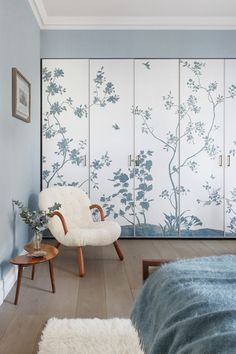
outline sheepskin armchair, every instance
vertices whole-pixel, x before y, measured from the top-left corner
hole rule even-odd
[[[123,260],[123,255],[119,247],[117,240],[119,237],[122,229],[118,223],[111,221],[104,221],[104,214],[101,206],[95,204],[91,205],[89,198],[83,190],[77,187],[65,186],[56,186],[41,191],[39,195],[39,208],[42,210],[47,210],[50,206],[56,202],[61,204],[60,211],[55,211],[51,216],[48,226],[49,230],[58,242],[57,247],[61,245],[77,248],[79,274],[82,278],[85,274],[84,267],[84,260],[82,247],[87,245],[94,246],[103,246],[113,244],[120,260]],[[99,211],[101,221],[94,222],[92,218],[91,209],[96,209]]]

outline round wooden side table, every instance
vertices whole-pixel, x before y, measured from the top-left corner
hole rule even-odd
[[[52,288],[52,292],[55,293],[55,286],[53,266],[52,260],[58,255],[58,250],[56,247],[46,244],[41,243],[41,249],[39,250],[45,251],[47,252],[46,256],[42,257],[31,257],[30,254],[34,251],[33,246],[32,244],[27,244],[24,248],[28,253],[27,255],[17,256],[11,259],[10,262],[11,263],[15,265],[18,265],[18,271],[17,284],[14,304],[17,305],[18,301],[21,283],[23,270],[24,267],[32,266],[32,273],[31,277],[32,281],[34,279],[35,271],[35,265],[46,262],[50,263],[49,264],[49,269]]]

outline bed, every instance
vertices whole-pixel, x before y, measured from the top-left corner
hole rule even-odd
[[[160,267],[148,277],[135,303],[131,316],[132,322],[138,332],[142,346],[146,354],[231,354],[236,353],[236,255],[224,255],[183,260],[167,263],[170,261],[159,262]],[[153,264],[144,263],[144,279],[147,275],[148,265],[155,265],[155,261]]]

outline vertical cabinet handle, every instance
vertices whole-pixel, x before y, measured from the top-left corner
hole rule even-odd
[[[128,156],[128,165],[130,168],[133,164],[134,162],[135,166],[139,166],[139,158],[140,158],[138,154],[137,157],[134,159],[133,159],[131,154],[129,155]]]
[[[229,167],[231,162],[230,159],[230,155],[227,155],[227,159],[226,166],[228,166]]]
[[[82,166],[85,167],[87,166],[87,157],[88,156],[84,155],[82,157],[81,155]]]
[[[221,168],[223,164],[223,160],[222,155],[219,155],[219,165]]]
[[[132,165],[133,160],[131,155],[132,154],[128,155],[128,166],[131,167]]]

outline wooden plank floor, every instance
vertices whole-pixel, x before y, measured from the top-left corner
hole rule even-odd
[[[32,354],[37,353],[40,334],[48,319],[52,317],[63,318],[94,318],[129,317],[135,298],[142,285],[142,258],[187,258],[199,256],[226,254],[236,254],[236,241],[224,240],[215,241],[185,240],[121,240],[120,244],[125,257],[123,262],[119,261],[112,246],[104,247],[88,247],[84,249],[86,277],[82,279],[78,277],[76,257],[76,250],[63,247],[60,248],[60,253],[54,263],[56,283],[56,294],[51,293],[48,264],[37,265],[35,280],[30,281],[30,269],[25,269],[21,288],[19,306],[14,306],[15,285],[0,308],[0,353],[7,354]]]

